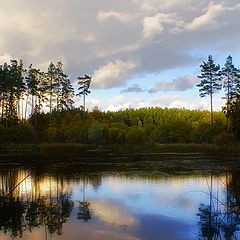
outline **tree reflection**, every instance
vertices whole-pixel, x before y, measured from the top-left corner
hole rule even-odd
[[[62,168],[60,174],[58,168],[56,169],[50,169],[51,173],[40,170],[35,171],[15,170],[0,170],[0,230],[14,238],[18,237],[22,237],[24,231],[29,231],[31,232],[40,227],[44,228],[46,239],[53,234],[62,234],[63,226],[68,220],[71,214],[74,204],[72,200],[72,194],[70,189],[69,191],[69,183],[75,182],[78,184],[82,183],[81,194],[82,192],[82,198],[77,201],[78,205],[77,219],[87,222],[91,220],[90,203],[86,197],[86,186],[91,185],[94,190],[97,191],[102,181],[102,176],[99,174],[86,173],[78,174],[78,168],[74,176],[69,174],[68,169],[65,174]]]
[[[86,182],[85,184],[86,179],[84,177],[83,181],[82,190],[82,201],[79,201],[78,214],[77,218],[80,220],[84,220],[84,222],[86,222],[91,219],[91,216],[89,208],[90,206],[90,201],[89,203],[86,199],[86,191],[85,193],[86,187]]]
[[[63,224],[69,219],[73,206],[73,202],[71,199],[71,193],[65,190],[61,176],[54,180],[55,184],[52,184],[53,179],[51,176],[47,181],[38,177],[33,176],[27,181],[21,184],[19,184],[27,173],[25,172],[10,171],[7,173],[1,173],[0,190],[0,229],[6,233],[10,234],[12,238],[21,237],[24,230],[32,231],[35,227],[45,227],[48,231],[50,235],[54,233],[61,234],[62,232]]]
[[[240,195],[239,187],[240,185],[240,172],[230,174],[226,172],[225,181],[222,180],[215,185],[215,192],[213,186],[212,174],[210,177],[209,190],[209,205],[202,204],[200,205],[198,214],[200,218],[199,224],[200,226],[200,239],[214,240],[223,239],[229,240],[233,239],[237,239],[237,235],[239,235],[240,227],[240,201],[239,203]],[[220,185],[224,185],[225,191],[225,195],[224,200],[220,199],[218,192],[220,188]]]
[[[13,237],[20,235],[21,237],[23,230],[24,226],[22,217],[25,211],[25,207],[23,203],[18,199],[14,199],[13,197],[9,197],[8,199],[3,199],[1,196],[0,209],[0,214],[1,218],[0,219],[0,229],[4,231],[4,233],[10,232]]]

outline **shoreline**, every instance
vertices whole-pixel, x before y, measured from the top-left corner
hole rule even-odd
[[[51,172],[62,175],[69,173],[69,175],[74,174],[119,174],[124,173],[139,176],[148,174],[155,175],[164,174],[169,175],[189,175],[202,173],[207,174],[213,173],[218,174],[228,171],[240,171],[240,161],[239,146],[227,145],[221,146],[206,144],[163,144],[156,146],[110,146],[100,146],[76,144],[61,144],[57,143],[53,144],[47,143],[43,144],[26,144],[22,145],[17,144],[5,145],[0,147],[0,169],[27,169],[34,172]]]
[[[191,144],[193,143],[185,144],[155,144],[133,145],[95,145],[91,144],[69,143],[49,143],[19,144],[12,143],[8,144],[0,144],[0,156],[21,155],[33,155],[37,154],[48,155],[80,155],[78,156],[86,155],[103,154],[107,155],[112,154],[133,154],[137,155],[142,154],[159,154],[170,153],[175,154],[182,153],[191,154],[189,153],[202,154],[207,154],[214,155],[218,154],[231,155],[240,155],[240,145],[228,144],[216,145],[218,144]]]

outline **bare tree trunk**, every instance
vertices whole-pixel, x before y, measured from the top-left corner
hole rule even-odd
[[[1,117],[1,121],[2,119],[2,104],[0,107]],[[2,103],[2,102],[1,101],[1,103]]]
[[[34,113],[34,95],[32,93],[31,99],[32,103],[31,106],[32,104],[31,115],[35,114]]]
[[[26,102],[25,109],[25,122],[27,118],[27,110],[28,102],[29,94],[27,94]]]
[[[83,96],[83,102],[84,106],[82,107],[84,107],[84,111],[86,111],[86,98],[84,93]]]
[[[226,131],[228,134],[229,128],[228,130],[229,126],[228,126],[229,124],[229,112],[230,108],[229,110],[230,106],[230,95],[229,97],[230,91],[230,81],[229,83],[230,79],[228,75],[228,79],[227,82],[228,80],[227,85],[227,111],[226,126]]]
[[[210,98],[211,112],[211,126],[213,126],[213,108],[212,97],[212,93],[210,94]]]
[[[2,111],[1,115],[2,113],[1,119],[3,122],[4,116],[4,107],[5,103],[4,98],[3,96],[2,103]]]
[[[49,104],[50,108],[50,115],[52,112],[52,93],[50,93],[50,106]]]
[[[21,119],[20,108],[20,98],[18,98],[17,101],[17,115],[18,119]]]
[[[22,97],[21,106],[21,121],[23,121],[24,117],[24,101]]]

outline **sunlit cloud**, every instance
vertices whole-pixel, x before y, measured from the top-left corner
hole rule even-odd
[[[217,17],[225,10],[223,6],[220,4],[216,4],[216,5],[212,2],[210,2],[208,6],[207,11],[202,15],[193,19],[193,21],[189,24],[187,26],[188,29],[193,30],[197,30],[197,29],[205,27],[205,28],[214,27],[214,28],[218,27]]]
[[[94,88],[111,88],[116,86],[123,85],[124,80],[126,80],[126,76],[137,66],[134,62],[126,62],[119,60],[114,61],[116,62],[111,62],[105,65],[104,65],[94,72],[93,80],[93,84],[92,84]]]
[[[125,0],[119,1],[105,0],[104,4],[94,0],[90,2],[73,0],[67,3],[63,0],[55,1],[31,1],[31,5],[27,0],[2,1],[0,12],[0,28],[2,37],[0,39],[0,63],[7,62],[11,59],[22,59],[27,67],[31,64],[45,71],[50,61],[55,62],[61,60],[64,64],[66,73],[70,75],[72,83],[76,80],[76,76],[88,74],[93,76],[92,88],[110,89],[119,87],[118,92],[131,94],[145,94],[140,90],[150,89],[154,91],[161,91],[168,95],[173,88],[175,92],[182,91],[181,87],[173,87],[178,83],[170,80],[186,76],[197,75],[195,67],[200,65],[204,57],[209,53],[219,57],[235,54],[240,51],[239,46],[240,32],[235,30],[238,29],[240,3],[236,0],[197,1],[191,0],[160,0]],[[137,105],[137,100],[126,99],[120,106],[147,106],[155,101],[154,96],[146,93]],[[151,80],[146,76],[155,74],[158,76],[175,69],[181,69],[177,75],[170,78],[157,78],[164,81]],[[107,106],[108,99],[99,101],[103,109],[109,107],[116,110],[116,104],[111,103]],[[138,82],[132,80],[143,74],[147,77]],[[200,57],[191,54],[193,49],[198,49]],[[194,101],[197,107],[202,108],[201,101]],[[93,90],[91,95],[95,95]],[[97,99],[97,95],[92,97]]]

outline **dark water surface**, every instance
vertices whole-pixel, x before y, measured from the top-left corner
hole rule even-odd
[[[83,163],[77,163],[76,159],[69,159],[62,161],[45,161],[45,165],[37,164],[27,167],[22,164],[6,161],[0,165],[0,240],[19,239],[29,240],[52,239],[74,240],[79,239],[89,240],[94,239],[122,239],[133,240],[138,239],[155,240],[226,239],[240,239],[240,172],[232,163],[225,167],[213,159],[209,160],[202,164],[203,156],[180,155],[168,156],[150,156],[132,161],[121,159],[115,159],[116,162],[100,160],[87,160]]]

